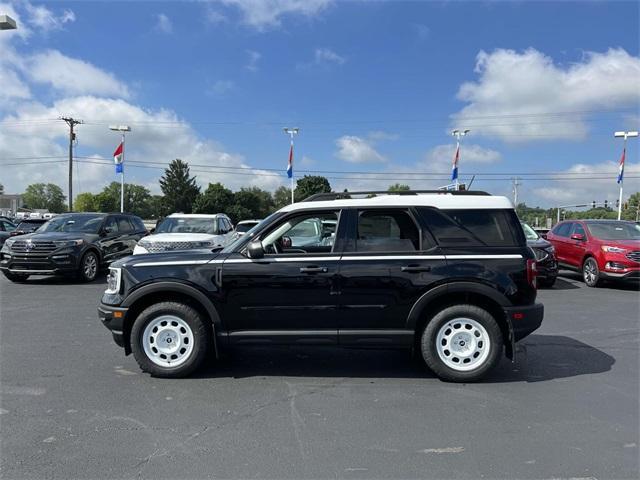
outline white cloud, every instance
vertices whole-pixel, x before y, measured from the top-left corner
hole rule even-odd
[[[264,30],[280,26],[282,17],[286,16],[297,15],[308,17],[312,17],[316,15],[326,8],[333,0],[220,0],[223,4],[235,7],[240,10],[243,18],[243,23],[259,30]]]
[[[248,60],[245,66],[246,69],[252,72],[258,72],[258,63],[262,56],[259,52],[252,50],[245,50],[248,57]]]
[[[500,162],[502,158],[500,152],[474,144],[462,144],[460,151],[460,156],[459,161],[460,165],[471,163],[487,165]],[[435,167],[439,166],[446,170],[450,170],[456,147],[454,144],[444,144],[435,146],[426,153],[425,157],[425,161]]]
[[[384,162],[387,160],[378,152],[377,152],[370,142],[360,137],[356,136],[345,135],[336,140],[336,144],[338,151],[334,154],[339,158],[350,163],[367,163]]]
[[[227,93],[235,88],[234,82],[230,80],[218,80],[212,84],[209,90],[209,93],[218,96],[223,96]]]
[[[168,34],[173,33],[173,25],[171,21],[168,16],[163,13],[155,14],[156,19],[155,30],[161,33]]]
[[[475,134],[499,137],[507,141],[520,141],[537,136],[562,139],[580,139],[588,134],[587,116],[574,113],[569,117],[548,116],[549,113],[566,112],[583,112],[595,109],[608,110],[640,103],[640,58],[630,55],[623,49],[610,49],[603,53],[587,52],[581,61],[567,66],[555,64],[553,59],[532,48],[520,53],[513,50],[498,49],[491,53],[482,51],[478,54],[475,70],[479,77],[477,81],[464,83],[459,89],[457,97],[468,104],[461,111],[452,116],[456,126],[471,128]]]
[[[48,84],[54,88],[66,94],[86,94],[111,95],[125,98],[129,96],[129,91],[126,85],[116,79],[114,75],[103,70],[85,61],[69,57],[56,50],[49,50],[28,57],[21,67],[26,75],[34,82]]]
[[[340,65],[344,64],[346,62],[346,58],[327,48],[317,48],[314,55],[315,63],[320,64],[334,63]]]
[[[393,141],[398,139],[400,135],[383,131],[370,131],[367,136],[372,141]]]
[[[618,171],[618,161],[612,160],[594,164],[575,164],[553,176],[555,180],[546,183],[551,185],[533,187],[532,193],[546,203],[551,205],[566,204],[589,204],[593,201],[602,202],[606,199],[615,205],[615,201],[618,197],[619,186],[616,182]],[[627,195],[640,190],[640,179],[631,177],[640,176],[640,163],[633,163],[627,158],[624,175],[625,179],[624,184]],[[572,178],[578,177],[574,174],[581,174],[586,178],[582,180],[566,180],[567,174],[573,174]],[[590,174],[597,178],[593,178]]]
[[[11,99],[26,99],[31,97],[31,93],[29,88],[18,76],[16,72],[7,68],[3,68],[2,62],[0,65],[0,100],[7,101]]]
[[[48,32],[62,29],[66,23],[74,22],[76,18],[75,13],[71,10],[66,9],[61,14],[56,14],[43,5],[35,6],[27,2],[25,7],[28,17],[28,21],[30,24],[43,31]]]

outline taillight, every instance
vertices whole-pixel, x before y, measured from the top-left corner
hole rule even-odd
[[[529,259],[526,261],[527,273],[527,281],[533,288],[537,288],[537,280],[536,282],[537,274],[537,268],[535,259]]]

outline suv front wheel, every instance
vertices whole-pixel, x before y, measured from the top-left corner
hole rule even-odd
[[[177,302],[161,302],[145,309],[135,320],[131,332],[131,347],[135,358],[142,370],[158,377],[176,378],[188,376],[202,364],[207,355],[211,342],[210,328],[197,310],[188,305]]]
[[[421,350],[423,358],[428,367],[441,379],[454,382],[473,382],[481,379],[496,365],[500,358],[503,346],[502,335],[500,328],[493,316],[485,310],[474,305],[454,305],[441,310],[429,321],[424,330],[421,339]]]
[[[593,257],[589,257],[584,262],[582,271],[585,284],[590,287],[597,287],[599,283],[600,278],[600,274],[599,269],[597,262]]]

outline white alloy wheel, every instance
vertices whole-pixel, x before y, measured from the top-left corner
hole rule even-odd
[[[145,329],[141,340],[144,352],[149,359],[156,365],[167,368],[176,367],[182,364],[189,359],[194,347],[194,335],[189,325],[182,319],[173,315],[162,315],[151,320]]]
[[[445,323],[439,330],[436,338],[437,354],[441,361],[448,367],[454,370],[463,372],[475,369],[483,365],[489,356],[491,345],[490,338],[485,328],[478,321],[468,318],[455,318]]]

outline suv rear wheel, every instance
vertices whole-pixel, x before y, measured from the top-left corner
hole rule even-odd
[[[582,268],[583,278],[586,285],[590,287],[597,287],[599,282],[600,276],[599,268],[597,262],[594,258],[590,257],[585,260]]]
[[[496,321],[490,313],[474,305],[454,305],[446,308],[437,313],[428,323],[422,334],[421,343],[421,350],[423,358],[428,367],[439,377],[444,380],[456,382],[471,382],[479,380],[487,374],[498,362],[502,353],[503,341],[500,328]]]
[[[182,377],[187,376],[199,367],[205,359],[211,343],[210,329],[198,311],[188,305],[177,302],[161,302],[145,309],[134,322],[131,333],[131,347],[135,358],[142,370],[158,377]]]

